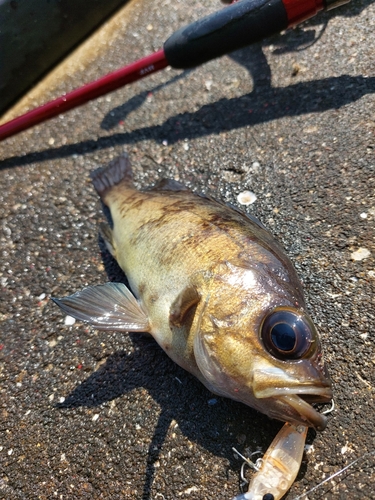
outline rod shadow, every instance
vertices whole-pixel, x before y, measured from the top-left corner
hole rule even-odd
[[[239,64],[245,67],[252,79],[254,88],[258,90],[265,87],[271,87],[271,70],[266,57],[263,52],[263,46],[274,45],[273,54],[281,54],[291,52],[299,52],[305,50],[318,42],[325,31],[331,19],[337,17],[354,17],[360,14],[373,0],[368,0],[349,5],[345,5],[314,17],[293,29],[267,39],[261,43],[257,43],[229,54],[229,57]],[[166,82],[149,89],[134,96],[123,104],[111,110],[104,118],[101,123],[101,128],[108,131],[125,121],[128,115],[138,109],[144,102],[149,94],[154,94],[168,86],[187,76],[192,70],[186,70]],[[318,24],[320,29],[315,29]]]
[[[317,113],[340,108],[375,92],[375,77],[369,77],[344,75],[307,82],[300,82],[285,88],[271,87],[271,75],[268,63],[261,49],[261,43],[235,52],[229,55],[248,70],[254,81],[254,89],[251,93],[231,99],[224,98],[214,103],[202,106],[197,112],[188,112],[170,117],[161,125],[139,128],[129,133],[118,133],[94,139],[8,158],[0,161],[0,170],[17,166],[67,157],[76,154],[80,155],[120,145],[124,145],[150,139],[160,143],[167,140],[169,144],[185,139],[191,139],[247,126],[251,126],[285,117],[300,116],[309,113]],[[313,27],[317,24],[326,23],[335,16],[356,17],[375,0],[363,0],[322,14],[304,23],[309,29],[296,28],[276,37],[271,38],[267,43],[277,44],[279,51],[297,51],[318,38]],[[115,109],[102,120],[102,127],[108,130],[142,104],[146,94],[142,93]],[[187,70],[168,82],[151,90],[157,90],[186,76]]]
[[[360,99],[366,95],[375,93],[375,77],[370,77],[343,75],[307,82],[300,82],[285,88],[264,88],[259,91],[255,90],[243,96],[230,99],[224,98],[212,104],[205,105],[196,112],[187,112],[168,118],[163,124],[159,125],[139,128],[129,133],[118,133],[108,136],[23,155],[11,157],[0,162],[0,169],[26,165],[35,162],[41,162],[58,158],[68,157],[74,154],[82,155],[120,145],[130,144],[145,140],[153,140],[161,144],[166,140],[171,144],[186,139],[192,139],[267,122],[286,117],[300,116],[309,113],[318,113],[333,109],[339,109],[344,106]]]

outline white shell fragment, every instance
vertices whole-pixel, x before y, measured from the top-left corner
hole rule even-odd
[[[245,205],[246,206],[252,204],[256,201],[257,197],[256,196],[253,192],[249,191],[243,191],[237,195],[237,200],[241,205]]]
[[[64,324],[67,326],[71,326],[75,323],[76,319],[73,317],[68,315],[65,317]]]
[[[363,260],[369,257],[371,253],[370,252],[368,249],[361,247],[355,251],[351,253],[351,259],[355,261],[358,261]]]

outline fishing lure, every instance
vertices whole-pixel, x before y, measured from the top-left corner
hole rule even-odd
[[[262,459],[259,460],[260,466],[258,470],[254,475],[250,483],[248,492],[235,497],[233,500],[280,500],[291,487],[299,471],[302,459],[308,427],[301,425],[293,425],[289,423],[285,423],[270,445]]]

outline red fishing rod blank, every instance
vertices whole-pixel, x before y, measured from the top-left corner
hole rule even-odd
[[[185,69],[194,67],[278,33],[313,16],[322,9],[330,9],[348,2],[350,0],[241,0],[230,5],[219,11],[178,30],[165,43],[162,49],[148,56],[32,110],[0,126],[0,141],[55,116],[162,69],[168,66],[178,69]]]
[[[34,109],[0,126],[0,141],[35,125],[83,104],[100,96],[115,90],[127,84],[131,83],[152,73],[165,68],[168,64],[162,49],[153,54],[139,60],[129,65],[104,76],[96,81],[91,82],[41,106]]]

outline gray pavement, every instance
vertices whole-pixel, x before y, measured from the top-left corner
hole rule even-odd
[[[173,363],[152,340],[134,335],[98,332],[77,322],[70,326],[49,297],[69,295],[87,285],[122,278],[118,268],[98,245],[97,226],[102,217],[100,204],[89,180],[88,173],[126,150],[131,156],[138,186],[146,186],[163,177],[173,177],[191,187],[236,204],[238,193],[250,189],[258,199],[245,210],[258,216],[284,246],[304,283],[309,310],[319,328],[334,386],[336,408],[324,433],[309,432],[310,447],[296,482],[287,498],[291,500],[358,457],[364,458],[352,468],[309,495],[309,499],[373,499],[375,495],[375,455],[363,456],[375,450],[374,401],[375,167],[375,4],[362,0],[321,15],[298,28],[188,72],[163,71],[23,133],[0,144],[1,281],[0,342],[0,499],[229,499],[239,492],[239,462],[231,451],[234,446],[242,453],[260,449],[264,452],[282,424],[237,403],[211,395],[200,383]],[[44,101],[160,48],[164,40],[175,29],[221,6],[205,0],[198,4],[165,0],[153,3],[141,1],[131,4],[127,19],[96,56],[38,96]]]

